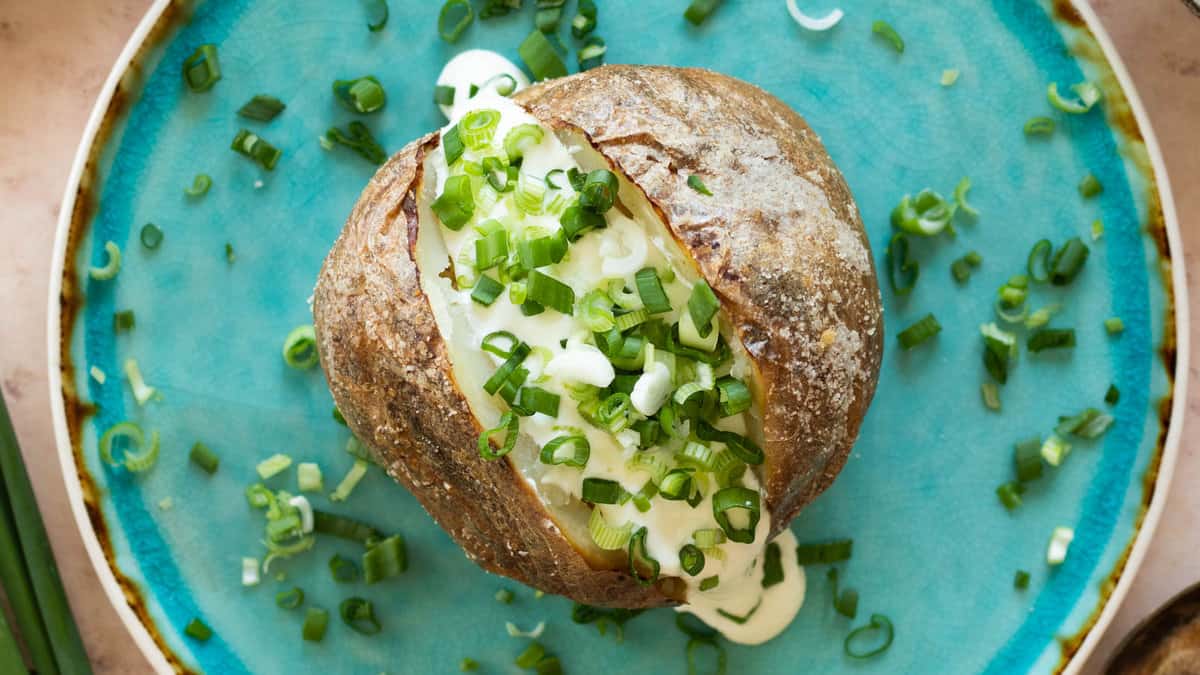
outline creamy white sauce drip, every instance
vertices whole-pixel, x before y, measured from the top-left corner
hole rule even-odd
[[[548,504],[561,504],[565,496],[581,497],[582,478],[595,477],[619,481],[626,491],[636,493],[649,478],[649,473],[628,469],[625,464],[637,451],[637,432],[610,434],[587,423],[565,385],[580,382],[605,387],[614,377],[613,367],[598,349],[583,342],[590,334],[579,315],[566,315],[549,308],[537,315],[527,317],[509,299],[507,290],[489,307],[471,300],[471,288],[454,290],[444,278],[447,302],[464,315],[471,334],[465,342],[477,345],[492,331],[508,330],[535,349],[523,365],[531,371],[527,382],[562,396],[557,419],[539,413],[521,419],[521,431],[540,447],[564,433],[584,433],[592,448],[585,469],[539,464],[524,469],[526,478]],[[786,529],[777,539],[783,551],[784,581],[764,593],[761,587],[763,556],[772,519],[764,507],[752,544],[727,542],[720,547],[725,557],[707,556],[704,569],[694,578],[681,570],[678,553],[696,530],[720,528],[712,514],[711,498],[716,484],[704,485],[705,499],[694,508],[684,502],[654,498],[648,512],[639,512],[633,503],[596,506],[611,526],[629,522],[647,528],[647,553],[661,563],[661,576],[681,578],[687,585],[687,604],[679,609],[692,613],[736,642],[757,645],[784,631],[804,599],[804,572],[796,563],[794,536]],[[621,279],[629,290],[635,289],[634,274],[645,266],[676,270],[675,279],[662,283],[674,310],[658,317],[672,323],[684,314],[692,286],[670,252],[673,245],[614,208],[606,214],[607,228],[587,233],[571,245],[564,261],[540,269],[573,288],[577,299],[611,279]],[[465,89],[513,66],[503,56],[473,49],[449,62],[438,82],[459,88],[454,107],[445,111],[452,125],[472,109],[490,108],[502,112],[491,148],[481,152],[466,150],[463,159],[477,162],[486,156],[501,155],[504,135],[516,125],[539,122],[509,100],[485,89],[467,100]],[[459,231],[437,227],[460,274],[474,259],[475,224],[497,218],[511,229],[540,228],[550,235],[560,229],[558,213],[522,214],[505,198],[488,212],[479,212]],[[525,151],[521,171],[540,179],[552,170],[580,167],[573,155],[580,149],[567,147],[548,129],[541,142]],[[665,396],[661,373],[653,369],[640,379],[634,393],[635,407],[642,412],[657,410]],[[441,147],[431,153],[428,166],[438,195],[450,173]],[[717,427],[744,434],[747,422],[745,414],[721,419]],[[557,193],[569,204],[575,193],[563,175],[558,193],[548,190],[547,202]],[[716,575],[721,579],[715,590],[699,591],[700,580]],[[756,607],[750,619],[741,625],[718,614],[718,609],[742,617]],[[753,472],[747,471],[742,482],[748,489],[760,488]],[[744,377],[749,370],[744,363],[735,363],[731,372]],[[722,443],[710,443],[715,452],[725,450]],[[666,458],[678,448],[668,444]]]

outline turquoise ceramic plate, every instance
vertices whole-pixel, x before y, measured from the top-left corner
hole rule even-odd
[[[610,61],[706,66],[758,83],[805,115],[847,176],[880,261],[890,232],[889,212],[903,194],[930,186],[945,192],[970,175],[979,222],[959,225],[957,238],[920,243],[922,277],[914,294],[902,301],[884,287],[888,340],[878,392],[851,460],[834,486],[792,524],[801,541],[852,536],[855,554],[841,575],[861,593],[859,624],[876,611],[892,617],[897,633],[891,650],[871,661],[851,662],[840,644],[853,624],[833,613],[822,570],[811,572],[808,602],[788,632],[761,648],[729,648],[729,672],[1045,672],[1078,665],[1115,608],[1149,538],[1172,466],[1182,376],[1182,275],[1170,262],[1179,250],[1165,174],[1134,93],[1088,8],[1056,3],[962,0],[933,3],[845,0],[846,19],[828,34],[807,34],[790,21],[782,0],[730,0],[699,30],[681,20],[684,1],[604,0],[599,23]],[[314,554],[280,565],[288,580],[245,589],[238,583],[242,556],[262,557],[260,517],[242,499],[259,460],[278,451],[319,463],[333,483],[352,463],[320,371],[290,371],[280,359],[281,340],[293,326],[311,321],[307,302],[319,265],[373,167],[348,151],[322,149],[319,134],[353,119],[329,94],[333,79],[375,73],[389,92],[388,108],[366,120],[391,151],[442,122],[430,93],[441,64],[465,47],[495,48],[511,57],[531,25],[531,11],[472,26],[457,46],[441,42],[434,29],[439,3],[394,1],[386,30],[369,33],[361,6],[317,0],[210,1],[195,6],[157,2],[124,53],[94,113],[68,189],[58,240],[50,335],[59,445],[79,521],[105,585],[130,629],[157,667],[213,672],[450,672],[468,655],[492,672],[509,672],[524,642],[507,636],[504,622],[548,625],[544,637],[572,672],[685,672],[684,641],[667,609],[629,623],[623,645],[569,620],[571,602],[519,589],[511,607],[493,600],[496,589],[515,585],[476,569],[402,489],[374,470],[348,502],[332,507],[407,537],[412,566],[404,577],[374,586],[333,584],[325,564],[333,550],[355,556],[354,545],[322,541]],[[1081,278],[1064,292],[1035,289],[1032,304],[1063,303],[1054,324],[1076,327],[1079,345],[1067,353],[1020,356],[996,414],[982,405],[979,324],[991,320],[994,290],[1023,267],[1032,242],[1082,235],[1093,251]],[[1111,382],[1121,390],[1114,428],[1099,442],[1084,443],[1010,515],[992,493],[1010,475],[1012,442],[1051,430],[1057,415],[1099,406]],[[374,600],[385,632],[372,638],[354,634],[335,618],[324,644],[300,641],[301,613],[276,609],[274,593],[297,583],[312,603],[332,609],[349,594]],[[162,459],[140,477],[101,465],[98,432],[125,418],[161,432]],[[224,78],[206,95],[186,92],[179,63],[201,43],[218,44]],[[1056,114],[1046,103],[1046,85],[1098,81],[1106,100],[1085,116]],[[284,151],[277,169],[266,174],[227,147],[242,125],[256,130]],[[893,337],[899,328],[932,310],[945,328],[933,344],[902,353]],[[260,91],[283,98],[288,110],[269,125],[239,120],[233,111]],[[120,365],[133,356],[162,399],[136,406]],[[1043,563],[1048,535],[1061,524],[1077,534],[1065,565],[1052,570]],[[109,239],[125,250],[123,269],[113,282],[86,278]],[[199,439],[222,456],[220,470],[211,479],[187,463],[187,450]],[[972,248],[985,262],[962,287],[951,282],[949,263]],[[874,19],[887,19],[907,40],[902,56],[870,33]],[[1028,140],[1021,126],[1034,115],[1052,115],[1059,127],[1049,139]],[[216,636],[202,645],[181,632],[192,617],[203,617]],[[194,201],[182,193],[200,171],[214,176],[208,196]],[[143,249],[137,233],[150,221],[166,234],[157,251]],[[1084,201],[1075,186],[1090,171],[1105,187],[1100,197]],[[113,312],[134,309],[136,329],[114,335]],[[1125,333],[1110,338],[1101,324],[1110,315],[1124,318]],[[1012,588],[1017,569],[1033,572],[1028,591]],[[938,84],[945,68],[962,73],[953,87]],[[832,0],[810,0],[813,14],[832,8]],[[1093,243],[1089,226],[1102,220],[1104,236]],[[92,365],[109,375],[104,385],[88,376]]]

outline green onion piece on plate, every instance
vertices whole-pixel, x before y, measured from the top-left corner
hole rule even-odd
[[[1014,575],[1013,585],[1016,590],[1024,590],[1028,588],[1030,584],[1031,576],[1029,572],[1024,570],[1018,570]]]
[[[599,36],[592,35],[587,37],[577,54],[577,63],[581,72],[589,70],[603,65],[605,55],[607,51],[607,47],[605,41]]]
[[[1116,335],[1121,333],[1124,331],[1125,327],[1123,320],[1119,317],[1112,317],[1105,319],[1104,324],[1106,330],[1109,335]]]
[[[1060,111],[1072,114],[1084,114],[1091,110],[1102,97],[1101,90],[1094,84],[1090,82],[1082,82],[1071,86],[1071,90],[1078,96],[1078,100],[1063,98],[1058,89],[1057,83],[1050,83],[1047,88],[1047,97],[1051,105]]]
[[[1035,331],[1030,335],[1027,341],[1027,348],[1034,353],[1049,349],[1073,348],[1076,342],[1074,329],[1057,329],[1043,328]]]
[[[579,0],[577,8],[577,15],[572,19],[571,29],[572,35],[577,39],[582,39],[588,34],[595,29],[597,22],[597,7],[594,0]]]
[[[1002,406],[998,386],[992,382],[985,382],[980,385],[981,392],[981,396],[985,405],[989,410],[996,411],[1000,411]]]
[[[1009,482],[1001,485],[996,489],[997,496],[1002,504],[1007,510],[1012,511],[1019,507],[1022,503],[1021,495],[1024,491],[1024,487],[1020,483],[1014,482]]]
[[[104,266],[90,266],[88,273],[91,278],[99,281],[110,280],[116,277],[120,270],[122,258],[120,249],[113,241],[106,241],[104,245],[106,260]]]
[[[908,236],[903,233],[896,233],[892,238],[886,251],[886,261],[888,269],[888,281],[894,293],[899,296],[905,296],[911,293],[918,279],[920,266],[916,260],[910,260],[908,256],[909,250]]]
[[[221,75],[216,46],[212,44],[205,44],[198,47],[182,64],[182,77],[187,87],[194,92],[203,92],[212,88],[215,83],[221,79]]]
[[[332,91],[336,99],[350,110],[365,114],[375,112],[383,108],[386,103],[386,94],[379,80],[373,76],[368,76],[347,80],[335,80],[332,85]]]
[[[565,76],[567,72],[566,66],[552,44],[543,32],[535,28],[523,42],[518,47],[518,54],[529,70],[535,82]],[[465,5],[467,0],[461,0]]]
[[[474,13],[469,0],[447,0],[443,5],[439,13],[437,24],[438,33],[443,40],[450,43],[456,42],[473,21]]]
[[[892,623],[884,614],[872,614],[869,623],[852,631],[846,638],[844,642],[844,653],[851,658],[860,659],[869,659],[882,653],[890,647],[894,638],[894,629]],[[863,641],[875,635],[879,635],[874,646],[860,646]]]
[[[1014,449],[1014,467],[1018,481],[1024,483],[1039,479],[1043,474],[1044,467],[1041,453],[1042,441],[1039,437],[1034,437],[1015,444]]]
[[[291,589],[278,592],[275,597],[276,606],[282,609],[290,610],[298,608],[303,604],[305,596],[303,590],[298,587],[292,587]]]
[[[1056,124],[1052,118],[1041,116],[1028,119],[1024,126],[1024,133],[1028,136],[1047,136],[1053,133]]]
[[[1081,196],[1085,199],[1089,199],[1102,193],[1104,188],[1095,175],[1088,173],[1079,184],[1078,189]]]
[[[241,129],[230,144],[231,149],[251,159],[267,170],[273,170],[281,155],[281,151],[259,136],[245,129]]]
[[[342,601],[339,606],[339,613],[344,623],[356,632],[365,635],[378,634],[383,627],[374,613],[373,603],[361,597],[352,597]]]
[[[302,636],[305,641],[316,642],[322,641],[326,633],[329,616],[328,611],[320,608],[310,607],[307,610],[304,622],[302,628]]]
[[[937,335],[941,330],[941,326],[931,312],[900,332],[897,337],[902,349],[909,350],[927,341]]]
[[[362,565],[365,583],[372,584],[396,576],[406,571],[407,567],[406,545],[401,535],[392,535],[369,548],[362,558]]]
[[[200,642],[206,642],[213,636],[213,632],[211,628],[199,618],[193,618],[187,625],[184,630],[184,634]]]
[[[287,107],[282,101],[272,96],[259,94],[253,97],[238,110],[237,114],[242,117],[263,122],[270,122]]]
[[[155,250],[161,245],[163,238],[163,232],[159,227],[152,223],[148,223],[141,229],[139,237],[143,247],[149,250]]]
[[[219,457],[206,446],[203,443],[197,442],[192,447],[189,454],[189,460],[210,475],[214,474],[217,470],[219,465]]]
[[[803,565],[828,564],[849,560],[852,556],[853,546],[853,541],[849,539],[843,539],[822,543],[799,544],[796,550],[798,564]]]
[[[197,198],[205,195],[210,189],[212,185],[212,180],[209,175],[201,173],[194,176],[193,183],[191,187],[184,189],[185,194],[189,197]]]
[[[896,30],[884,20],[875,20],[872,25],[872,33],[878,36],[887,42],[898,54],[904,52],[905,44],[903,40]]]
[[[1108,389],[1103,400],[1110,405],[1114,405],[1118,403],[1120,399],[1120,391],[1114,383]]]
[[[721,0],[692,0],[688,7],[684,13],[684,18],[690,23],[695,26],[701,26],[721,3]]]
[[[358,581],[360,574],[359,568],[353,561],[335,553],[329,560],[328,565],[332,577],[335,582],[344,583],[350,583]]]
[[[295,327],[286,337],[283,344],[282,353],[284,362],[290,367],[302,370],[309,369],[315,366],[319,361],[314,327],[310,324]]]
[[[368,29],[372,32],[379,32],[386,26],[389,19],[389,7],[386,0],[366,0],[365,4],[368,14]]]
[[[375,139],[366,125],[359,121],[353,121],[348,124],[348,133],[335,126],[329,128],[323,137],[326,142],[347,147],[374,164],[380,166],[387,158],[387,152]]]

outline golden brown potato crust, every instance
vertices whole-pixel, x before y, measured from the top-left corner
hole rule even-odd
[[[644,191],[722,302],[722,307],[757,367],[758,401],[764,413],[764,487],[774,535],[834,480],[847,458],[875,389],[883,347],[882,307],[870,248],[849,188],[817,137],[802,118],[779,100],[753,85],[708,70],[636,66],[606,66],[575,76],[550,81],[519,93],[515,99],[541,120],[561,119],[583,130],[602,153]],[[689,176],[698,175],[714,196],[705,196],[686,185]]]
[[[757,368],[757,399],[764,412],[766,498],[776,532],[830,483],[846,459],[874,389],[882,347],[882,320],[871,255],[849,190],[814,134],[793,111],[755,87],[705,70],[612,66],[532,87],[516,97],[540,119],[568,121],[588,133],[600,149],[644,190],[715,291]],[[424,154],[438,142],[432,133],[408,145],[385,164],[366,187],[320,272],[313,305],[321,362],[335,400],[353,432],[370,448],[388,473],[407,487],[474,561],[486,569],[588,604],[634,608],[673,603],[658,587],[643,587],[622,571],[592,569],[559,530],[536,495],[508,461],[483,462],[475,446],[481,429],[454,381],[447,350],[421,285],[413,251],[417,232],[416,195]],[[699,174],[715,195],[707,198],[685,186],[688,175]]]

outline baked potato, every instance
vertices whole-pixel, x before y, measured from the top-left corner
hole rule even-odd
[[[354,433],[480,567],[592,606],[636,608],[688,603],[716,584],[714,570],[750,575],[768,541],[834,480],[849,453],[876,386],[883,339],[881,304],[871,253],[852,194],[815,134],[793,110],[757,87],[708,70],[664,67],[607,66],[535,85],[501,101],[486,100],[456,123],[411,142],[380,169],[363,192],[320,271],[313,306],[320,359],[336,404]]]

